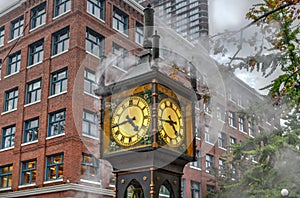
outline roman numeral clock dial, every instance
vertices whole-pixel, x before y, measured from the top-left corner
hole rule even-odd
[[[159,134],[162,140],[167,144],[172,147],[176,147],[180,146],[183,142],[184,138],[184,132],[182,114],[180,106],[174,100],[167,98],[162,100],[159,104],[158,109],[158,120]]]
[[[131,146],[139,142],[145,135],[148,131],[151,119],[150,113],[150,109],[149,104],[142,98],[137,96],[133,96],[125,99],[117,106],[113,114],[111,124],[112,136],[116,142],[120,145],[125,146]]]

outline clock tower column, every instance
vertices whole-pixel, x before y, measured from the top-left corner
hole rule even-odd
[[[95,92],[100,97],[101,103],[100,111],[101,139],[101,158],[109,161],[112,165],[116,177],[115,190],[115,197],[120,198],[134,197],[135,198],[157,198],[162,193],[172,198],[181,198],[181,178],[183,174],[183,169],[186,164],[195,160],[195,138],[194,104],[197,99],[196,88],[195,82],[196,82],[195,76],[189,76],[188,84],[170,77],[164,69],[156,66],[164,61],[158,57],[158,35],[153,35],[155,48],[151,49],[152,43],[149,39],[153,31],[153,10],[149,5],[145,10],[145,30],[150,32],[145,33],[146,37],[145,51],[141,52],[140,63],[134,66],[127,72],[127,76],[123,76],[119,81],[108,84],[102,83]],[[194,67],[191,64],[187,66]],[[150,16],[150,20],[146,18]]]

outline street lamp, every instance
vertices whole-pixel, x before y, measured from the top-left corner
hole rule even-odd
[[[287,189],[282,189],[281,192],[282,197],[284,198],[288,197],[289,192],[288,191]]]

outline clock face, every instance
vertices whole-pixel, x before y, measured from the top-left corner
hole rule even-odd
[[[142,98],[137,96],[133,96],[127,98],[120,103],[116,108],[113,114],[111,124],[112,135],[114,139],[119,145],[126,146],[130,146],[135,144],[141,140],[145,135],[149,128],[150,123],[151,119],[150,112],[150,108],[147,102]]]
[[[167,144],[172,147],[176,147],[180,146],[183,142],[184,138],[184,131],[182,115],[181,109],[179,105],[173,100],[168,98],[162,100],[159,104],[158,109],[158,126],[160,136],[166,144]]]

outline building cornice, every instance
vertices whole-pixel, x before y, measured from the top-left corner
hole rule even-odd
[[[11,4],[7,7],[2,10],[0,10],[0,17],[1,17],[15,9],[20,6],[22,6],[20,5],[28,0],[18,0],[18,1],[12,4]]]
[[[66,183],[68,184],[63,184],[45,187],[29,189],[27,190],[23,190],[12,192],[0,193],[0,197],[3,198],[11,198],[29,196],[34,196],[42,194],[54,193],[66,191],[73,191],[89,193],[100,195],[102,195],[113,196],[114,194],[113,190],[103,189],[104,188],[90,186],[78,184],[70,183]]]
[[[10,5],[2,10],[0,10],[0,17],[1,17],[15,9],[20,6],[22,6],[20,5],[28,0],[18,0],[18,1]],[[132,7],[136,10],[141,14],[143,15],[143,13],[144,7],[138,3],[134,0],[125,0],[123,1]]]

